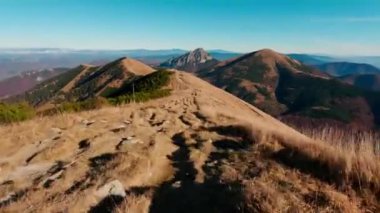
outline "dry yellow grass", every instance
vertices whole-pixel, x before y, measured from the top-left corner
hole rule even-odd
[[[149,212],[149,207],[151,203],[151,195],[145,195],[145,194],[140,196],[134,195],[128,196],[119,207],[116,208],[115,212],[118,213],[130,212],[137,213],[144,213]]]
[[[106,107],[100,110],[38,118],[18,124],[0,127],[0,170],[0,212],[76,212],[97,211],[130,212],[211,211],[216,209],[220,212],[308,212],[312,211],[327,212],[358,212],[366,210],[375,211],[380,209],[375,196],[379,189],[380,167],[375,152],[371,156],[364,151],[343,148],[339,145],[326,143],[307,137],[237,98],[204,82],[189,74],[176,72],[169,87],[174,90],[171,96],[141,104],[133,104],[117,107]],[[112,186],[107,195],[101,197],[99,191],[114,181],[121,183],[122,187]],[[20,193],[7,200],[11,193]]]
[[[344,184],[353,184],[360,188],[362,187],[371,189],[376,193],[380,191],[380,161],[379,144],[380,146],[379,135],[375,132],[352,132],[351,131],[327,127],[320,130],[308,129],[304,129],[300,128],[299,130],[313,139],[312,143],[308,145],[304,143],[290,144],[286,142],[282,142],[293,149],[301,152],[306,155],[311,159],[315,159],[328,167],[330,172],[340,180]],[[286,139],[281,140],[286,141]]]

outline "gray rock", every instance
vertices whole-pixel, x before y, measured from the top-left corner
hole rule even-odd
[[[95,193],[96,196],[102,199],[108,196],[112,195],[116,196],[125,197],[126,195],[126,193],[123,185],[119,180],[115,180],[106,184],[97,190]]]

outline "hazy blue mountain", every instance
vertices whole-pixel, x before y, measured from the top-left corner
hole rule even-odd
[[[349,62],[354,63],[367,64],[380,68],[380,56],[326,56],[311,54],[288,54],[288,56],[305,64],[310,65],[318,65],[326,63],[339,62]]]
[[[358,87],[366,90],[379,91],[380,91],[380,73],[376,74],[356,74],[344,76],[339,78],[341,80],[349,84],[354,85]]]
[[[323,61],[321,61],[317,59],[310,55],[304,54],[288,54],[289,57],[295,60],[297,60],[305,64],[312,65],[316,65],[326,63]]]
[[[26,71],[37,70],[50,69],[58,67],[74,67],[80,64],[90,64],[99,65],[104,64],[113,60],[116,58],[127,57],[132,57],[151,65],[157,65],[171,58],[180,56],[188,52],[187,50],[178,49],[150,50],[144,49],[122,50],[78,50],[70,49],[48,48],[22,48],[18,49],[0,49],[0,80],[19,74]],[[222,60],[238,56],[240,54],[222,50],[213,50],[211,54],[215,59]]]
[[[309,65],[317,65],[326,63],[330,62],[334,62],[338,60],[334,58],[329,56],[315,55],[305,54],[291,53],[293,54],[288,54],[289,57],[294,59],[295,60],[299,61],[304,64]]]
[[[232,52],[221,50],[209,50],[208,53],[214,58],[220,61],[226,60],[238,57],[244,54],[240,53]]]
[[[347,61],[357,63],[363,63],[370,64],[379,68],[380,68],[380,56],[360,56],[356,57],[348,57],[344,59]]]
[[[316,68],[333,76],[338,76],[336,77],[357,74],[376,74],[376,73],[380,74],[380,69],[379,69],[374,66],[367,64],[347,62],[334,62],[332,63],[328,63],[317,65],[315,65]]]

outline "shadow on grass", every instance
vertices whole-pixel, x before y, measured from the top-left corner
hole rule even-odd
[[[164,183],[155,191],[150,208],[150,213],[159,213],[163,212],[167,213],[176,212],[206,212],[210,213],[215,212],[242,212],[243,195],[240,183],[221,183],[218,176],[222,173],[218,170],[219,165],[210,163],[226,157],[226,155],[214,153],[210,155],[210,157],[203,168],[207,177],[203,183],[198,183],[194,181],[198,171],[194,167],[194,163],[189,158],[190,151],[188,146],[185,144],[186,140],[181,133],[174,135],[173,138],[173,142],[179,147],[172,155],[167,157],[172,161],[173,168],[177,169],[173,179]]]
[[[91,208],[88,212],[91,213],[112,213],[117,207],[119,205],[123,202],[124,198],[120,196],[111,195],[106,197],[95,206]]]
[[[126,191],[127,197],[125,201],[128,202],[129,195],[139,196],[148,193],[153,193],[151,203],[149,208],[149,212],[154,213],[191,213],[195,212],[200,213],[223,213],[248,212],[247,206],[245,202],[242,183],[238,182],[230,182],[226,183],[222,182],[220,177],[223,173],[221,169],[222,161],[228,160],[231,151],[240,151],[248,148],[252,141],[242,127],[228,126],[211,128],[210,131],[216,132],[221,135],[237,139],[223,139],[212,143],[217,150],[211,153],[202,168],[205,175],[204,182],[195,182],[198,172],[195,168],[194,163],[190,158],[191,149],[198,149],[203,145],[201,141],[191,145],[186,144],[186,138],[183,132],[176,134],[172,137],[172,141],[178,148],[171,155],[167,156],[175,170],[174,176],[171,180],[167,181],[156,187],[134,187]],[[92,208],[90,212],[110,212],[114,211],[123,199],[113,196],[109,196]],[[106,155],[94,160],[96,167],[98,161],[101,162],[110,158],[110,156]],[[193,138],[197,138],[194,134]]]
[[[344,186],[346,181],[343,173],[335,171],[331,171],[330,167],[325,163],[322,162],[318,159],[313,159],[309,156],[303,153],[293,149],[289,148],[284,148],[272,154],[271,157],[278,162],[292,168],[297,169],[305,173],[309,174],[317,178],[330,184],[335,184],[339,186]]]

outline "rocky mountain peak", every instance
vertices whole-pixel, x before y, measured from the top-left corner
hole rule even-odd
[[[200,68],[203,68],[205,64],[206,65],[210,63],[215,64],[217,61],[206,51],[202,48],[198,48],[185,54],[171,59],[161,64],[161,66],[166,67],[181,69],[188,71],[196,71]]]
[[[211,55],[210,55],[202,48],[198,48],[190,52],[189,53],[187,58],[188,62],[203,63],[207,62],[208,61],[213,59]]]

